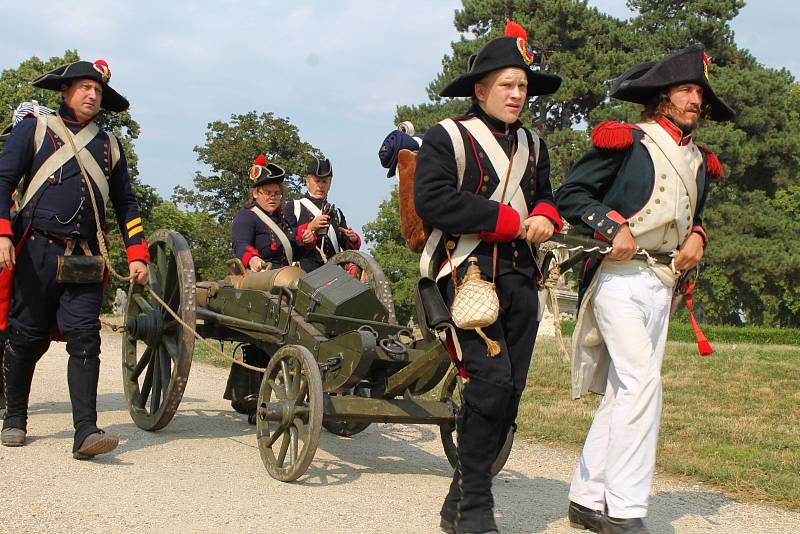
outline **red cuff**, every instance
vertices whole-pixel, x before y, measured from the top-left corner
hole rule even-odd
[[[708,243],[708,238],[706,233],[702,226],[698,225],[696,225],[692,227],[692,232],[695,233],[699,234],[703,240],[704,246]]]
[[[11,226],[10,220],[6,219],[0,219],[0,236],[3,236],[13,238],[13,232]]]
[[[312,241],[309,243],[304,243],[302,235],[307,228],[310,223],[305,223],[305,224],[298,226],[297,234],[296,235],[295,240],[300,244],[307,249],[315,249],[316,247],[317,236],[315,231],[312,234]]]
[[[535,206],[533,210],[528,216],[542,216],[546,217],[554,224],[555,228],[554,233],[559,233],[563,228],[563,222],[556,207],[549,203],[545,202],[540,202]]]
[[[519,232],[520,224],[520,218],[519,214],[516,210],[505,204],[499,204],[499,210],[494,232],[481,232],[480,237],[485,241],[491,242],[498,241],[507,242],[516,238]]]
[[[350,249],[353,250],[359,250],[361,246],[362,242],[362,241],[361,237],[357,234],[356,235],[357,239],[354,243],[348,239],[348,244]]]
[[[250,261],[253,257],[259,257],[260,259],[260,255],[255,248],[251,246],[247,246],[244,254],[242,258],[242,262],[247,269]]]
[[[142,238],[140,243],[128,246],[126,249],[128,261],[128,265],[134,261],[141,261],[147,264],[151,263],[148,246],[146,239]]]
[[[610,219],[620,224],[624,224],[628,220],[615,210],[611,210],[613,211],[608,212],[606,216]]]

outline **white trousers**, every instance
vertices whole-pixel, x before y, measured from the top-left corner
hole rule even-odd
[[[585,442],[579,464],[573,476],[569,494],[570,500],[594,510],[602,511],[606,506],[609,516],[617,518],[645,517],[653,478],[662,404],[661,368],[667,334],[672,289],[666,286],[647,268],[634,274],[601,274],[593,301],[594,311],[600,333],[608,349],[611,358],[605,395],[596,412]]]

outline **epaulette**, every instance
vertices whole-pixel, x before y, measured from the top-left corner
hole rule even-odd
[[[723,165],[720,161],[716,154],[705,147],[700,145],[696,145],[706,154],[706,173],[710,179],[715,180],[722,178],[725,174],[725,170]]]
[[[596,147],[604,149],[620,150],[629,148],[633,143],[633,130],[640,130],[640,128],[634,124],[612,121],[608,121],[598,124],[592,131],[591,136],[592,144]]]

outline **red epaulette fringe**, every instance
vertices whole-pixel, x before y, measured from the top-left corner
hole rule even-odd
[[[633,143],[633,139],[632,130],[641,128],[633,124],[613,121],[607,121],[599,124],[593,129],[591,134],[592,144],[599,148],[615,150],[620,150],[629,148]]]
[[[698,145],[701,150],[706,154],[706,174],[713,180],[717,180],[725,175],[725,170],[723,165],[715,153],[702,146]]]

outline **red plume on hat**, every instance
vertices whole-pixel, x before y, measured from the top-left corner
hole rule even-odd
[[[515,37],[524,39],[526,42],[528,38],[526,30],[522,26],[515,22],[511,20],[507,20],[504,32],[505,36]]]
[[[536,57],[534,52],[526,40],[528,39],[526,30],[519,24],[511,20],[507,20],[504,32],[504,36],[509,37],[515,37],[516,41],[517,47],[526,65],[531,66]]]

